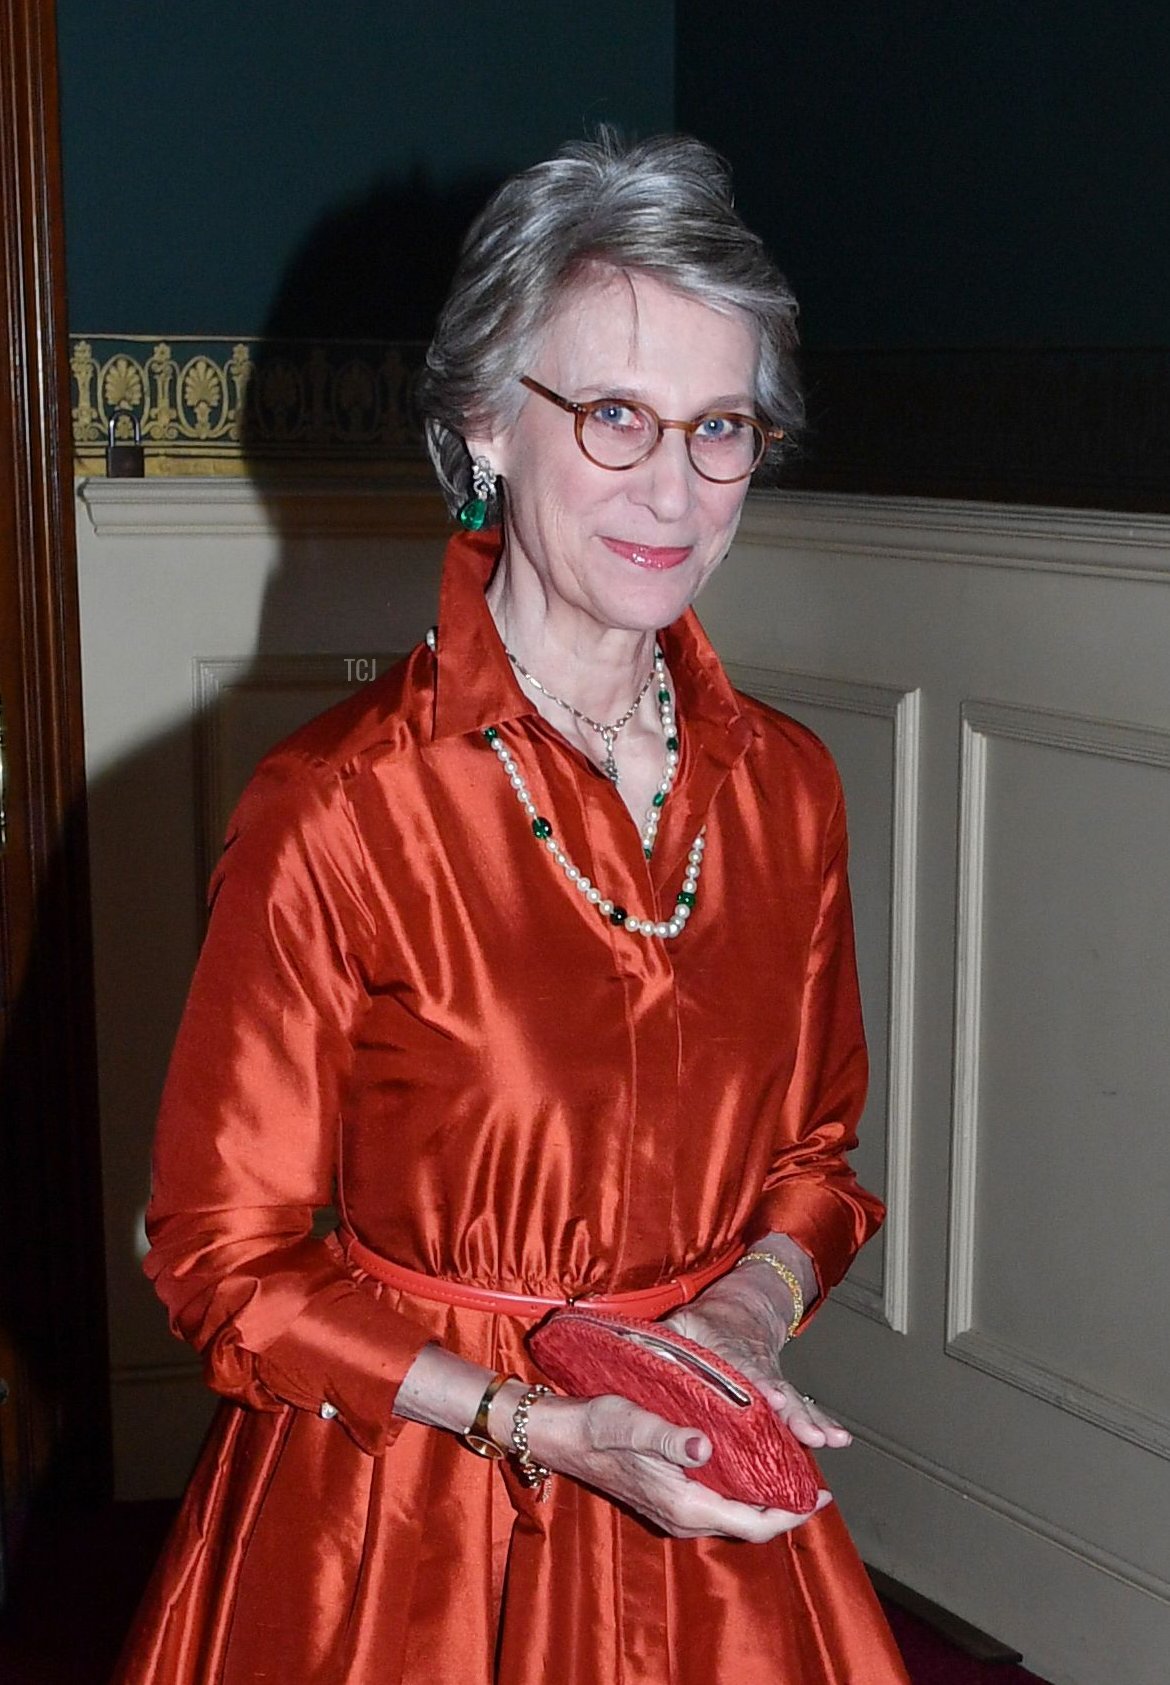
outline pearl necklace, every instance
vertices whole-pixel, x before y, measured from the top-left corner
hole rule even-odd
[[[664,769],[662,778],[648,808],[640,832],[644,855],[648,859],[652,856],[661,813],[676,777],[679,761],[679,740],[671,695],[668,684],[664,657],[660,648],[656,646],[653,671],[658,683],[656,698],[664,743]]]
[[[485,728],[483,735],[495,754],[531,824],[533,834],[544,846],[570,882],[613,925],[642,936],[672,939],[680,935],[695,906],[705,844],[705,826],[700,829],[689,851],[684,877],[671,918],[665,921],[639,918],[604,896],[566,855],[553,835],[551,823],[539,813],[511,752],[500,737],[498,727]],[[664,683],[658,695],[661,708],[663,691],[669,704],[669,693]],[[660,809],[660,803],[651,809],[656,816]],[[644,848],[649,855],[653,843],[648,848],[644,839]]]
[[[566,700],[556,695],[527,670],[515,655],[505,647],[508,659],[527,683],[549,700],[589,727],[602,738],[605,750],[603,772],[616,785],[619,781],[619,772],[614,754],[617,735],[634,716],[656,675],[662,681],[665,669],[661,667],[661,652],[656,648],[654,662],[632,703],[615,722],[609,723],[596,720]]]

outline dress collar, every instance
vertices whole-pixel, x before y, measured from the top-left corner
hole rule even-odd
[[[495,529],[477,533],[457,533],[448,540],[440,587],[436,685],[433,737],[467,734],[537,710],[519,687],[485,598],[485,591],[501,552],[501,533]]]
[[[501,534],[498,529],[476,534],[457,533],[448,541],[440,589],[437,665],[433,734],[435,738],[471,733],[537,711],[517,681],[483,594],[501,553]],[[749,720],[693,610],[689,610],[659,636],[677,694],[679,716],[685,732],[701,737],[704,748],[726,766],[739,758],[753,733]]]

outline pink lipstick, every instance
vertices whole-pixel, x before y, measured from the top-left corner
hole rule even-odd
[[[691,553],[691,547],[663,547],[634,543],[604,536],[602,542],[612,551],[640,567],[653,571],[665,571],[681,565]]]

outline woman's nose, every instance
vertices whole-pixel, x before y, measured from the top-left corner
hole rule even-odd
[[[651,509],[661,521],[677,521],[690,510],[695,494],[698,477],[689,457],[686,438],[683,432],[671,429],[664,432],[660,442],[648,458],[630,474],[637,481],[631,489],[634,500]]]

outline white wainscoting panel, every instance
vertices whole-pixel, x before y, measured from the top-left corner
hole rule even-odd
[[[973,702],[963,708],[963,736],[953,1179],[947,1350],[969,1363],[1151,1450],[1170,1455],[1170,1340],[1149,1338],[1165,1315],[1162,1282],[1146,1273],[1126,1280],[1127,1229],[1153,1237],[1170,1211],[1170,1133],[1155,1126],[1170,1096],[1170,1041],[1165,988],[1155,986],[1170,937],[1170,890],[1163,865],[1170,826],[1170,732]]]
[[[252,770],[265,752],[305,722],[351,694],[355,685],[371,681],[400,657],[383,652],[362,654],[260,655],[248,660],[195,657],[193,668],[198,793],[201,816],[199,828],[198,891],[201,898],[222,846],[227,823]]]
[[[916,872],[920,699],[919,692],[816,675],[745,667],[733,662],[727,668],[737,687],[794,716],[817,732],[832,750],[842,776],[850,825],[850,871],[871,1062],[871,1086],[854,1163],[863,1183],[886,1199],[888,1221],[834,1294],[834,1301],[904,1334],[909,1328],[910,1190]]]

